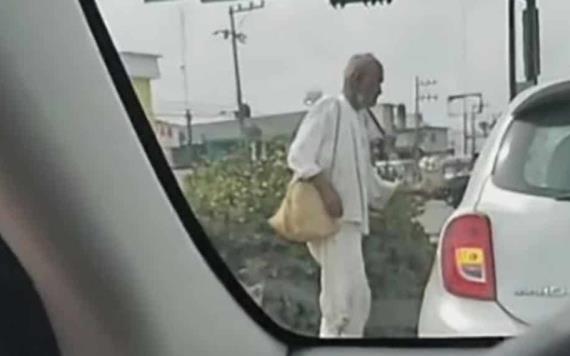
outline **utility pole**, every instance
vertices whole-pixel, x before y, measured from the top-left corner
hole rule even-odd
[[[416,155],[416,160],[419,160],[419,152],[418,152],[421,139],[421,119],[422,117],[420,109],[420,103],[423,101],[434,101],[438,99],[438,96],[427,93],[423,93],[422,89],[438,84],[436,80],[421,80],[419,76],[415,76],[414,81],[414,117],[415,129],[414,152],[415,157]]]
[[[477,137],[478,139],[477,130],[477,115],[482,113],[485,108],[489,107],[489,102],[480,102],[482,103],[472,105],[471,110],[472,117],[471,118],[471,135],[472,143],[471,152],[473,158],[477,150]],[[487,138],[486,133],[484,133],[482,138]]]
[[[420,109],[420,103],[423,101],[437,100],[437,95],[432,95],[428,93],[423,93],[422,89],[438,84],[436,80],[421,80],[419,76],[415,76],[414,81],[414,112],[415,134],[412,152],[413,158],[415,162],[416,175],[416,179],[420,179],[421,176],[419,168],[420,154],[420,145],[422,137],[422,131],[421,127],[422,115]]]
[[[428,94],[423,94],[420,89],[438,84],[436,80],[420,80],[419,76],[415,76],[414,85],[414,94],[415,114],[418,115],[420,114],[420,102],[423,101],[437,100],[439,96]]]
[[[463,154],[466,155],[468,154],[468,141],[470,137],[468,130],[469,113],[468,110],[468,99],[477,99],[476,103],[472,105],[471,112],[471,117],[472,121],[471,125],[472,139],[472,153],[474,153],[476,141],[475,137],[475,115],[482,112],[483,106],[483,98],[482,93],[463,93],[460,94],[448,96],[447,103],[448,101],[448,106],[453,102],[457,100],[462,100],[462,111],[461,115],[463,119]],[[457,114],[449,113],[450,116],[457,116]]]
[[[186,42],[187,44],[186,35],[186,18],[183,5],[180,8],[181,34],[181,53],[182,61],[181,68],[183,80],[184,106],[184,110],[186,122],[186,133],[187,137],[186,144],[188,147],[192,147],[192,115],[190,110],[189,95],[188,75],[187,70],[187,51]]]
[[[242,125],[242,113],[243,101],[242,92],[240,71],[238,54],[237,43],[237,35],[235,27],[235,13],[233,5],[229,5],[230,31],[231,31],[230,35],[234,67],[235,80],[237,105],[238,119]]]
[[[471,109],[471,142],[472,140],[471,147],[471,157],[474,157],[475,154],[477,149],[476,148],[477,141],[476,114],[477,111],[479,106],[477,105],[473,105]]]
[[[502,114],[501,112],[495,112],[487,115],[487,120],[479,123],[479,128],[480,128],[482,132],[482,136],[484,139],[488,138],[491,131]]]
[[[489,126],[489,131],[491,131],[493,129],[497,122],[500,118],[502,116],[502,112],[499,112],[491,114],[491,120]]]
[[[185,112],[186,126],[186,131],[187,138],[186,143],[188,147],[192,147],[193,140],[192,137],[192,115],[190,110],[186,108]]]
[[[243,96],[240,71],[238,49],[238,42],[244,44],[247,36],[243,33],[236,31],[235,20],[235,15],[241,13],[248,12],[264,8],[264,0],[261,0],[260,4],[249,3],[249,6],[245,7],[241,4],[229,6],[228,11],[230,23],[230,29],[218,30],[214,32],[214,35],[222,35],[224,39],[230,39],[231,43],[234,68],[235,82],[236,90],[237,116],[242,133],[244,128],[245,108],[243,100]]]
[[[462,109],[463,115],[463,154],[467,156],[468,146],[468,135],[467,126],[468,120],[467,103],[466,98],[463,98],[463,111]]]

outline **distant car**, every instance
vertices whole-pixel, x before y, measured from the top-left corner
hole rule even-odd
[[[428,199],[445,199],[445,187],[444,172],[443,168],[444,158],[439,156],[427,156],[420,159],[418,166],[419,166],[420,179],[417,185],[419,192]]]
[[[458,207],[463,197],[467,187],[470,178],[470,174],[466,173],[467,174],[459,174],[445,179],[445,185],[440,195],[446,202],[450,206],[454,208]]]
[[[511,104],[505,116],[500,119],[489,137],[472,173],[464,196],[458,208],[445,223],[440,236],[435,262],[425,290],[418,327],[419,337],[454,337],[509,336],[519,334],[529,326],[557,314],[570,300],[570,261],[568,254],[570,243],[570,142],[570,80],[531,89],[519,95]]]
[[[414,170],[415,163],[414,160],[408,159],[410,160],[400,160],[378,161],[375,164],[378,174],[385,179],[392,181],[395,179],[398,179],[403,181],[410,185],[414,183],[412,175]]]
[[[445,201],[450,206],[456,208],[460,203],[466,188],[473,167],[472,163],[473,159],[469,157],[449,157],[444,162],[442,167],[443,175],[443,183],[438,198]]]
[[[436,156],[425,157],[419,162],[420,174],[421,178],[416,185],[416,191],[421,195],[428,199],[443,200],[450,206],[457,207],[462,197],[469,179],[473,159],[469,157],[456,156],[452,157]]]

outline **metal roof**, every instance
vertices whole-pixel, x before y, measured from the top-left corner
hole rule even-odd
[[[291,135],[301,119],[305,116],[306,111],[297,111],[288,113],[259,116],[246,120],[246,124],[254,125],[261,129],[261,136],[262,140],[266,140],[281,136],[287,136]],[[234,140],[240,138],[241,134],[238,121],[235,119],[228,119],[206,122],[196,123],[192,125],[192,130],[193,142],[200,143],[204,141],[227,140]]]

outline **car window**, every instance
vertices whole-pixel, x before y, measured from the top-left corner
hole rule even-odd
[[[497,301],[488,224],[472,206],[462,206],[475,161],[508,109],[513,87],[517,94],[547,79],[558,79],[569,74],[567,44],[561,36],[570,4],[540,3],[540,33],[529,19],[536,15],[536,1],[402,0],[385,1],[301,0],[231,1],[97,0],[134,90],[180,188],[216,250],[251,297],[279,326],[298,334],[315,337],[400,338],[430,337],[449,338],[516,335],[525,328],[522,322],[504,312]],[[502,148],[511,152],[498,166],[494,177],[505,188],[543,194],[564,190],[564,173],[558,164],[570,133],[556,112],[540,118],[517,117]],[[331,232],[319,242],[301,243],[282,238],[286,230],[297,238],[317,235],[316,230]],[[514,52],[509,52],[507,3],[514,4]],[[295,205],[296,220],[280,218],[280,208]],[[473,230],[483,233],[484,244],[474,246],[468,238]],[[445,240],[454,240],[456,244],[442,246]],[[462,217],[457,211],[473,213]]]
[[[539,195],[552,196],[570,192],[570,111],[567,105],[553,109],[535,110],[514,121],[507,134],[496,170],[495,177],[497,183],[502,187],[515,190]]]

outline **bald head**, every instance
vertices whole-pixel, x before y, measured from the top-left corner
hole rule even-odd
[[[352,56],[349,60],[344,72],[345,80],[350,80],[358,76],[366,75],[369,71],[378,70],[383,72],[383,67],[379,60],[373,55],[369,53],[363,54],[356,54]]]
[[[351,57],[346,67],[344,74],[344,93],[355,109],[359,110],[364,108],[368,108],[374,106],[381,92],[381,85],[384,79],[384,72],[383,67],[379,60],[369,53],[357,54]]]

